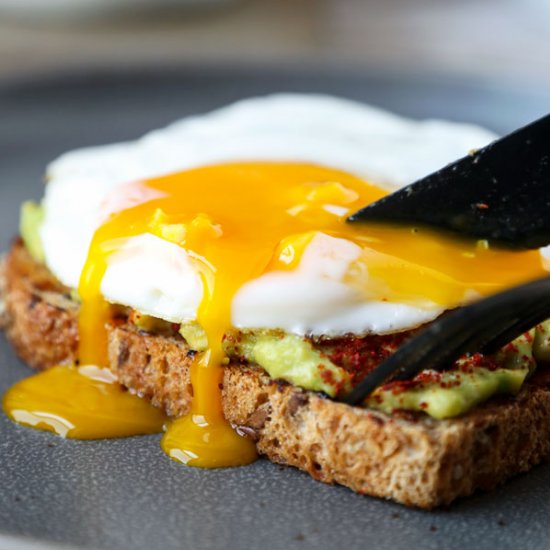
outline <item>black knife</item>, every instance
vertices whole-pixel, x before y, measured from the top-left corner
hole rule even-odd
[[[536,121],[403,188],[369,205],[350,216],[347,222],[393,222],[433,226],[465,235],[516,248],[536,248],[550,244],[550,114]]]

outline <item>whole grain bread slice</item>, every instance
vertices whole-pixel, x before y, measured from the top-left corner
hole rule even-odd
[[[223,387],[223,404],[226,417],[243,433],[255,441],[259,452],[275,462],[296,466],[320,481],[345,485],[360,493],[391,499],[407,505],[428,508],[449,504],[458,497],[469,495],[477,489],[489,490],[514,475],[526,471],[539,462],[550,459],[550,375],[541,370],[515,397],[493,399],[458,419],[438,421],[423,415],[400,414],[391,417],[378,412],[345,405],[271,378],[259,366],[232,364],[225,368]],[[21,357],[31,366],[38,369],[75,361],[78,342],[77,316],[78,304],[71,299],[69,290],[58,282],[46,268],[34,262],[19,240],[5,258],[0,269],[1,319],[8,337]],[[181,337],[144,333],[122,319],[108,325],[110,367],[124,385],[174,416],[185,414],[189,409],[192,394],[189,369],[193,353]]]

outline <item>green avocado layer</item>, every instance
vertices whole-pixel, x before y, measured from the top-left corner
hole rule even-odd
[[[542,323],[536,327],[533,345],[533,352],[535,359],[539,362],[550,363],[550,320],[549,320]]]
[[[20,234],[27,249],[36,262],[43,263],[45,258],[39,230],[44,218],[44,210],[42,206],[32,201],[26,201],[21,205],[20,220]]]
[[[311,342],[299,336],[287,334],[282,331],[264,330],[259,331],[234,332],[227,336],[224,342],[224,349],[229,356],[244,358],[247,362],[254,363],[264,368],[272,378],[285,380],[295,385],[314,391],[321,391],[334,398],[340,391],[351,389],[350,376],[346,370],[334,364],[323,354],[314,347]]]
[[[467,359],[460,361],[456,370],[439,373],[424,371],[417,381],[407,385],[391,385],[377,389],[365,402],[365,406],[389,413],[397,409],[422,411],[437,419],[443,419],[462,415],[478,404],[497,394],[514,394],[518,392],[526,378],[536,367],[534,351],[540,360],[545,353],[549,358],[550,322],[537,328],[539,336],[535,338],[535,329],[525,334],[501,350],[496,357],[498,368],[486,368],[482,366],[472,366]],[[349,389],[349,374],[342,368],[335,365],[308,340],[281,332],[264,330],[236,333],[226,340],[225,350],[231,356],[237,356],[249,362],[257,364],[266,370],[272,378],[282,379],[309,390],[322,391],[333,397],[340,391]]]
[[[467,358],[458,361],[456,369],[440,373],[433,371],[425,371],[401,392],[399,386],[380,387],[365,401],[365,405],[389,413],[398,409],[422,411],[437,419],[452,418],[468,412],[471,408],[497,394],[516,394],[529,374],[533,372],[536,367],[533,351],[535,328],[515,340],[500,350],[496,358],[499,368],[487,368],[469,365]]]
[[[470,372],[453,371],[441,373],[433,372],[434,380],[423,383],[399,393],[390,390],[378,389],[364,402],[367,407],[378,409],[390,414],[395,410],[402,409],[406,410],[423,411],[437,419],[451,418],[465,413],[478,404],[497,394],[514,394],[518,392],[529,372],[528,368],[514,370],[502,368],[491,370],[477,366],[474,371]]]
[[[458,416],[467,412],[476,405],[498,394],[516,394],[529,374],[537,367],[533,352],[535,328],[506,346],[496,355],[496,362],[502,367],[489,369],[481,366],[468,366],[468,359],[463,359],[457,362],[457,369],[441,373],[426,371],[419,377],[421,381],[401,393],[391,389],[379,388],[366,400],[365,405],[390,413],[395,409],[420,410],[439,420]]]

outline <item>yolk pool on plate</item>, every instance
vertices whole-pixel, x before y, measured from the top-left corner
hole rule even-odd
[[[362,255],[350,268],[344,280],[370,298],[411,304],[420,307],[428,302],[451,308],[463,303],[467,292],[487,295],[544,274],[538,251],[517,252],[489,247],[483,242],[462,240],[425,229],[377,225],[345,224],[349,214],[386,194],[383,190],[341,171],[314,165],[289,163],[243,163],[207,166],[147,181],[145,185],[155,192],[151,200],[113,214],[95,233],[78,288],[82,301],[79,323],[80,346],[79,355],[81,364],[107,365],[107,334],[105,326],[110,321],[110,308],[101,295],[101,283],[111,256],[129,237],[149,232],[185,248],[202,277],[204,292],[197,319],[208,337],[208,351],[195,355],[191,370],[193,400],[190,414],[171,423],[161,445],[172,458],[193,466],[212,467],[242,465],[255,459],[254,445],[237,434],[225,420],[222,409],[221,388],[225,358],[222,349],[222,337],[230,326],[232,298],[242,285],[270,270],[295,270],[307,246],[317,231],[352,241],[362,248]]]
[[[161,432],[167,419],[161,411],[142,399],[130,393],[118,383],[110,371],[93,366],[74,367],[68,366],[57,366],[25,379],[11,387],[4,397],[3,406],[8,416],[13,420],[24,425],[53,432],[64,437],[82,439],[112,438]]]

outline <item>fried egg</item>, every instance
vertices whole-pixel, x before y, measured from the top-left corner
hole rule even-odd
[[[44,203],[46,217],[40,231],[47,265],[62,282],[73,288],[77,288],[94,232],[109,213],[149,200],[152,190],[139,183],[147,179],[196,167],[227,162],[259,161],[309,163],[341,170],[381,188],[381,193],[409,183],[465,153],[494,139],[493,134],[476,126],[439,121],[416,122],[351,101],[324,96],[284,94],[246,100],[207,115],[188,118],[149,134],[135,142],[90,148],[65,154],[50,165],[47,171],[48,182]],[[418,307],[399,302],[364,298],[355,289],[339,280],[342,242],[324,237],[325,254],[319,265],[322,277],[316,276],[312,252],[304,258],[304,264],[294,276],[260,278],[241,290],[234,299],[232,315],[235,325],[242,327],[277,327],[299,333],[333,334],[395,331],[414,326],[433,318],[441,312],[441,306],[429,301]],[[195,318],[202,294],[201,282],[189,264],[184,249],[149,233],[127,242],[118,254],[112,254],[101,290],[109,301],[130,306],[144,313],[174,322]],[[331,198],[324,207],[343,217],[351,211],[350,204],[330,204]],[[284,308],[284,302],[294,302],[297,292],[300,296],[300,308]],[[326,263],[334,263],[334,278],[327,267]],[[359,200],[353,206],[363,206]]]

